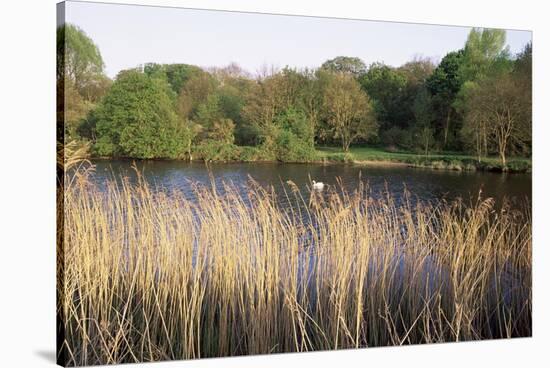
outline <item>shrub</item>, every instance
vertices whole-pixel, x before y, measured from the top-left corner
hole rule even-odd
[[[203,141],[199,145],[195,146],[194,153],[194,157],[200,160],[209,161],[234,161],[239,160],[239,147],[235,145],[230,143],[226,143],[208,139]]]
[[[263,151],[260,147],[244,146],[239,148],[239,160],[244,162],[263,161],[271,161],[275,160],[275,157],[267,152]]]
[[[315,157],[315,150],[312,145],[302,139],[298,138],[295,134],[287,130],[281,130],[275,140],[276,144],[276,156],[277,160],[284,162],[314,161]]]
[[[348,152],[342,152],[340,153],[336,153],[330,156],[330,160],[333,161],[341,162],[346,163],[350,163],[354,161],[354,155]]]
[[[383,144],[387,147],[398,147],[404,149],[410,149],[412,146],[412,137],[410,131],[396,127],[393,127],[381,133],[381,140]]]
[[[313,141],[313,132],[310,125],[307,121],[305,114],[300,110],[289,108],[277,116],[274,126],[264,131],[260,148],[266,155],[283,162],[294,162],[313,161],[316,157]]]

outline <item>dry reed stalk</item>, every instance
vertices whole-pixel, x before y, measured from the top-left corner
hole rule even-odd
[[[142,179],[136,184],[111,182],[105,192],[86,181],[85,174],[64,189],[63,244],[64,268],[60,304],[63,312],[64,346],[69,365],[83,365],[303,351],[531,336],[531,219],[506,207],[497,212],[492,200],[478,201],[470,209],[460,202],[431,205],[408,201],[398,207],[390,196],[374,199],[364,187],[353,193],[335,191],[324,197],[314,196],[307,201],[292,186],[286,196],[288,206],[282,209],[273,194],[254,184],[245,198],[229,185],[221,196],[214,188],[196,188],[194,201],[175,191],[152,191]]]

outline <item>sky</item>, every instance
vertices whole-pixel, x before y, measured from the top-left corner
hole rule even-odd
[[[340,55],[359,57],[368,65],[373,62],[383,62],[392,66],[399,66],[416,57],[428,57],[437,62],[447,53],[463,47],[471,27],[446,26],[406,23],[291,16],[154,7],[146,6],[75,2],[67,1],[66,5],[65,20],[81,28],[98,46],[104,61],[106,74],[113,79],[119,71],[149,62],[164,63],[184,63],[207,67],[222,67],[234,61],[253,75],[266,65],[278,67],[318,67],[325,61]],[[532,37],[530,31],[506,30],[506,41],[512,54],[517,54]]]

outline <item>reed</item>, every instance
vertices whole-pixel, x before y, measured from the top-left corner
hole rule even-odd
[[[397,205],[390,196],[374,197],[365,186],[352,193],[338,190],[304,199],[291,181],[285,198],[279,198],[252,182],[245,196],[229,184],[222,188],[196,186],[192,201],[176,190],[153,189],[144,182],[113,181],[101,192],[82,175],[64,189],[61,251],[59,309],[63,338],[61,351],[67,365],[86,365],[337,349],[531,336],[531,218],[523,212],[513,212],[507,205],[498,210],[491,199],[479,200],[470,207],[461,202],[426,204],[409,199]]]

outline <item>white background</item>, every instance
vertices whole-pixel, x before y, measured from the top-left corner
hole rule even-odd
[[[0,302],[0,367],[42,367],[54,365],[55,331],[55,0],[17,1],[2,1],[0,12]],[[135,0],[116,2],[201,8],[400,21],[533,30],[534,60],[534,186],[533,191],[534,213],[534,338],[391,348],[382,348],[329,352],[172,362],[140,365],[140,367],[247,367],[314,366],[319,367],[380,365],[391,367],[399,365],[429,367],[517,367],[548,366],[550,353],[549,298],[550,266],[547,224],[544,210],[549,207],[548,181],[550,105],[550,32],[548,13],[544,1],[466,0],[443,1],[407,0],[364,1],[248,0],[180,0],[150,1]]]

